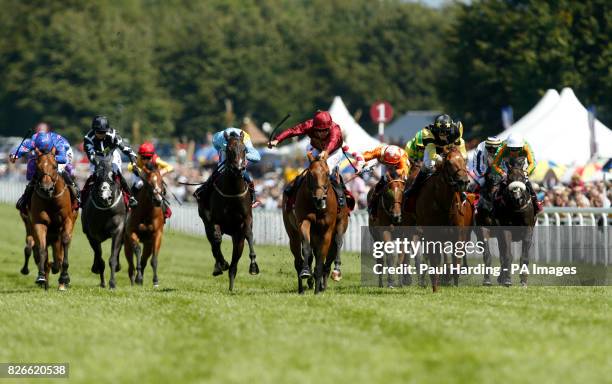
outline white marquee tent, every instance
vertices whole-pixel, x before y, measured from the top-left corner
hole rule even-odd
[[[589,162],[591,156],[590,151],[590,133],[588,117],[588,112],[578,99],[571,88],[564,88],[559,98],[550,109],[550,104],[555,100],[554,92],[549,91],[537,105],[523,118],[498,136],[504,138],[513,132],[521,133],[533,148],[537,161],[547,160],[560,164],[585,164]],[[595,120],[595,138],[598,148],[598,156],[602,158],[612,158],[612,131],[602,124],[599,120]]]

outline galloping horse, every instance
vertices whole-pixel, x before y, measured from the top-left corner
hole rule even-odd
[[[315,294],[325,290],[327,286],[327,278],[330,273],[331,265],[335,258],[332,248],[338,248],[337,228],[339,214],[337,197],[331,186],[329,175],[329,169],[325,159],[316,159],[309,151],[307,155],[310,162],[309,168],[305,172],[303,181],[297,189],[294,209],[287,202],[287,196],[283,195],[283,221],[290,240],[290,248],[294,256],[294,264],[298,279],[298,290],[300,294],[304,293],[302,279],[308,279],[309,288],[313,284],[311,269],[313,254],[316,259],[314,274]]]
[[[162,205],[164,198],[163,178],[154,165],[149,163],[141,171],[140,176],[144,185],[137,195],[138,205],[129,212],[126,221],[125,240],[125,254],[129,265],[128,272],[131,284],[143,284],[143,274],[150,256],[153,272],[153,277],[152,281],[154,288],[159,286],[157,271],[159,254],[165,221]],[[136,257],[136,265],[134,265],[134,253]],[[143,249],[139,246],[143,243]]]
[[[419,191],[410,200],[414,199],[414,202],[404,202],[404,222],[409,225],[426,226],[448,226],[453,224],[451,220],[451,209],[458,192],[465,191],[469,181],[464,158],[458,149],[454,146],[450,146],[444,154],[441,163],[437,164],[436,170],[423,184]],[[436,273],[430,274],[433,292],[437,291],[439,283],[439,276],[437,272],[437,268],[441,261],[441,254],[429,254],[430,267],[436,267]],[[453,264],[460,265],[457,258],[453,255]],[[415,203],[415,212],[411,212],[411,203]]]
[[[370,216],[368,222],[369,229],[372,236],[375,241],[382,240],[386,242],[391,242],[395,226],[400,226],[402,222],[402,203],[406,181],[399,176],[395,170],[387,171],[386,177],[387,181],[384,190],[380,193],[375,201],[372,200],[373,189],[369,190],[367,199],[370,204],[377,204],[377,214],[374,218]],[[381,258],[376,264],[384,265],[386,260],[387,266],[393,266],[395,257],[391,254],[387,254],[385,258]],[[399,285],[410,284],[410,275],[404,275],[399,278]],[[403,265],[405,262],[405,254],[400,254],[396,256],[398,264]],[[392,275],[388,274],[387,286],[392,288],[393,279]],[[379,287],[383,287],[383,276],[379,273]]]
[[[105,287],[105,280],[104,276],[105,264],[102,255],[101,243],[111,238],[111,255],[109,259],[109,264],[111,271],[109,286],[113,290],[116,286],[115,275],[120,269],[119,257],[123,241],[124,228],[127,211],[127,206],[124,200],[119,182],[115,179],[112,166],[112,156],[98,157],[93,185],[89,190],[87,200],[83,202],[82,221],[82,228],[95,254],[91,271],[100,275],[100,287]]]
[[[229,290],[233,291],[235,278],[237,273],[237,266],[243,252],[245,239],[248,243],[250,252],[249,256],[251,261],[249,271],[251,275],[259,274],[259,268],[256,262],[256,256],[253,244],[253,238],[252,227],[253,221],[251,201],[247,184],[242,175],[246,166],[246,148],[244,142],[244,132],[239,136],[226,134],[225,138],[227,142],[226,159],[223,169],[215,180],[211,180],[213,190],[209,194],[208,202],[198,199],[198,213],[204,224],[207,237],[211,245],[215,263],[213,275],[217,276],[222,274],[224,270],[229,270]],[[232,236],[233,247],[231,265],[225,260],[221,250],[221,244],[223,233]]]
[[[33,231],[35,243],[34,255],[38,265],[38,275],[36,283],[48,289],[49,285],[49,272],[52,268],[53,274],[61,271],[59,279],[59,290],[65,290],[70,281],[68,272],[69,262],[68,254],[75,222],[78,216],[78,211],[72,209],[72,203],[69,191],[63,177],[59,176],[55,154],[55,147],[52,151],[44,154],[36,148],[36,182],[30,205],[29,216]],[[53,265],[51,265],[47,249],[50,244],[53,250]]]
[[[500,244],[500,257],[502,261],[502,271],[510,271],[510,266],[512,259],[512,241],[522,241],[522,246],[520,260],[521,267],[529,264],[529,252],[532,243],[533,229],[535,225],[535,218],[534,209],[530,194],[524,182],[525,178],[524,174],[523,165],[520,161],[513,161],[510,165],[506,180],[498,192],[501,196],[501,202],[495,211],[496,216],[501,226],[509,227],[511,226],[516,228],[503,230],[503,236],[499,236]],[[512,285],[510,272],[503,272],[498,278],[498,282],[506,286]],[[522,273],[520,276],[521,285],[527,287],[527,275]]]

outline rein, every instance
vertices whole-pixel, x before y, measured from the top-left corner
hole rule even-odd
[[[391,212],[385,204],[385,200],[384,195],[383,193],[381,196],[381,204],[383,209],[388,216],[391,216]],[[403,184],[405,187],[405,181],[401,179],[396,179],[388,182],[387,185],[389,185],[394,182],[399,182]],[[402,205],[402,201],[394,201],[392,207],[390,208],[392,208],[396,205]],[[387,187],[385,191],[389,190]]]

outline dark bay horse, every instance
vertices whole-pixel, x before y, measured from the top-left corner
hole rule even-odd
[[[235,278],[237,273],[237,266],[243,252],[245,239],[248,243],[250,262],[249,273],[255,275],[259,273],[259,268],[256,262],[256,255],[253,245],[253,234],[252,229],[253,221],[251,201],[247,184],[243,176],[246,165],[246,148],[244,142],[244,132],[239,136],[226,134],[225,138],[227,143],[226,152],[226,160],[218,177],[211,181],[213,189],[208,196],[208,201],[198,200],[198,213],[204,224],[207,237],[211,245],[215,263],[213,275],[217,276],[222,274],[224,270],[229,270],[229,290],[233,291]],[[227,263],[221,251],[221,243],[223,234],[231,235],[233,246],[231,264]]]
[[[49,285],[49,271],[51,270],[55,273],[60,272],[59,283],[59,290],[65,290],[70,281],[68,272],[69,264],[69,248],[72,238],[72,232],[78,216],[78,210],[73,210],[70,194],[68,187],[58,172],[57,163],[55,157],[55,148],[50,152],[42,154],[37,148],[35,189],[32,195],[29,213],[29,217],[33,231],[35,244],[34,255],[38,265],[38,275],[36,283],[48,289]],[[51,265],[47,249],[50,244],[52,246],[53,254],[53,265]]]
[[[502,261],[502,273],[498,278],[498,282],[506,286],[512,285],[510,270],[512,259],[512,242],[522,241],[520,260],[521,267],[529,264],[529,251],[531,247],[533,238],[533,229],[535,225],[535,211],[530,194],[525,183],[525,177],[523,166],[520,162],[512,162],[506,179],[503,183],[498,193],[500,194],[501,200],[495,211],[496,216],[501,226],[505,227],[502,234],[497,238],[500,240],[500,257]],[[521,273],[520,280],[523,287],[527,287],[527,274]]]
[[[112,156],[98,157],[98,164],[95,170],[93,186],[89,190],[86,199],[83,203],[82,218],[82,228],[94,253],[94,259],[91,269],[92,273],[100,274],[100,287],[105,287],[105,279],[104,275],[105,265],[102,255],[102,242],[111,239],[111,252],[109,260],[109,266],[111,270],[109,286],[113,290],[116,286],[115,273],[120,270],[120,251],[123,244],[124,227],[127,211],[127,207],[123,198],[121,187],[113,172],[112,161]]]
[[[315,295],[325,290],[327,286],[327,279],[331,270],[331,265],[335,259],[334,254],[330,254],[330,248],[338,246],[337,241],[338,206],[337,197],[331,186],[328,166],[325,158],[317,159],[309,152],[307,155],[310,162],[309,168],[305,172],[303,181],[297,188],[294,208],[287,204],[287,196],[283,195],[283,221],[290,240],[290,248],[294,258],[294,264],[298,279],[298,292],[303,295],[304,291],[302,279],[308,279],[309,287],[314,281]],[[316,261],[313,281],[311,269],[313,257]]]
[[[425,181],[421,187],[411,199],[415,199],[415,209],[414,213],[409,208],[412,204],[405,202],[403,212],[405,217],[403,222],[408,225],[415,225],[420,227],[433,226],[443,227],[453,225],[451,214],[452,204],[456,201],[457,193],[465,191],[469,181],[465,161],[459,150],[454,146],[450,146],[443,155],[442,161],[436,167],[436,171]],[[436,273],[430,273],[433,292],[438,291],[439,281],[439,276],[437,269],[441,262],[441,254],[429,254],[429,266],[436,268]],[[454,265],[461,265],[454,255],[453,260]]]
[[[153,273],[152,283],[155,288],[159,286],[157,271],[159,254],[165,221],[162,204],[164,200],[164,189],[162,176],[153,164],[150,163],[140,171],[140,176],[143,181],[143,186],[136,197],[138,205],[129,212],[126,222],[125,235],[125,253],[129,268],[128,272],[131,284],[143,284],[143,274],[150,256]],[[137,258],[134,265],[134,254]],[[141,250],[140,243],[144,244]]]
[[[369,217],[368,222],[368,226],[371,234],[374,241],[383,241],[388,242],[392,241],[396,226],[401,226],[402,222],[402,205],[404,192],[406,181],[397,174],[394,169],[385,173],[385,177],[387,181],[385,187],[375,200],[372,200],[373,189],[369,190],[367,199],[369,204],[377,204],[376,217]],[[401,265],[405,264],[405,259],[406,255],[402,254],[397,255],[389,254],[377,261],[378,264],[390,266],[395,266],[396,262]],[[405,284],[409,285],[411,281],[410,275],[403,275],[398,277],[398,282],[400,286]],[[387,287],[393,287],[393,275],[387,274]],[[379,287],[383,287],[383,275],[379,273]]]

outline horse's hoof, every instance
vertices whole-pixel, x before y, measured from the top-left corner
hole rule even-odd
[[[315,278],[311,277],[307,280],[307,283],[308,289],[313,289],[314,285],[314,279]]]
[[[99,285],[100,288],[106,288],[106,284],[103,282],[102,281]]]
[[[309,268],[307,267],[304,267],[300,273],[299,277],[302,279],[307,279],[311,277],[311,273]]]
[[[490,280],[491,279],[484,279],[482,285],[485,286],[491,286],[492,284]]]
[[[59,284],[58,289],[60,291],[66,291],[66,287],[65,284]]]
[[[24,275],[28,275],[29,273],[29,269],[27,267],[23,267],[20,271],[21,274]]]
[[[214,276],[218,276],[222,274],[223,272],[223,270],[220,264],[219,263],[215,263],[212,275]]]
[[[227,271],[228,270],[230,266],[226,260],[223,260],[222,266],[222,270],[225,271]]]
[[[505,280],[503,283],[503,284],[505,287],[509,287],[512,286],[512,282],[509,280]]]
[[[396,288],[391,284],[389,284],[388,283],[387,288],[392,289]]]
[[[331,277],[333,281],[338,282],[342,279],[342,274],[340,270],[338,269],[334,269],[331,274]]]
[[[45,276],[41,275],[39,275],[34,283],[42,287],[46,282],[46,280]]]
[[[114,281],[110,280],[109,283],[109,287],[112,291],[113,290],[116,288],[116,283]]]
[[[153,286],[155,288],[159,288],[159,284],[158,283],[154,283]]]
[[[143,279],[142,277],[138,277],[135,279],[135,283],[138,285],[142,286],[143,284]]]
[[[249,269],[249,273],[252,275],[256,275],[259,274],[259,268],[256,262],[252,262],[250,265]]]
[[[527,286],[527,282],[521,282],[521,287],[523,288],[527,288],[528,284]]]

